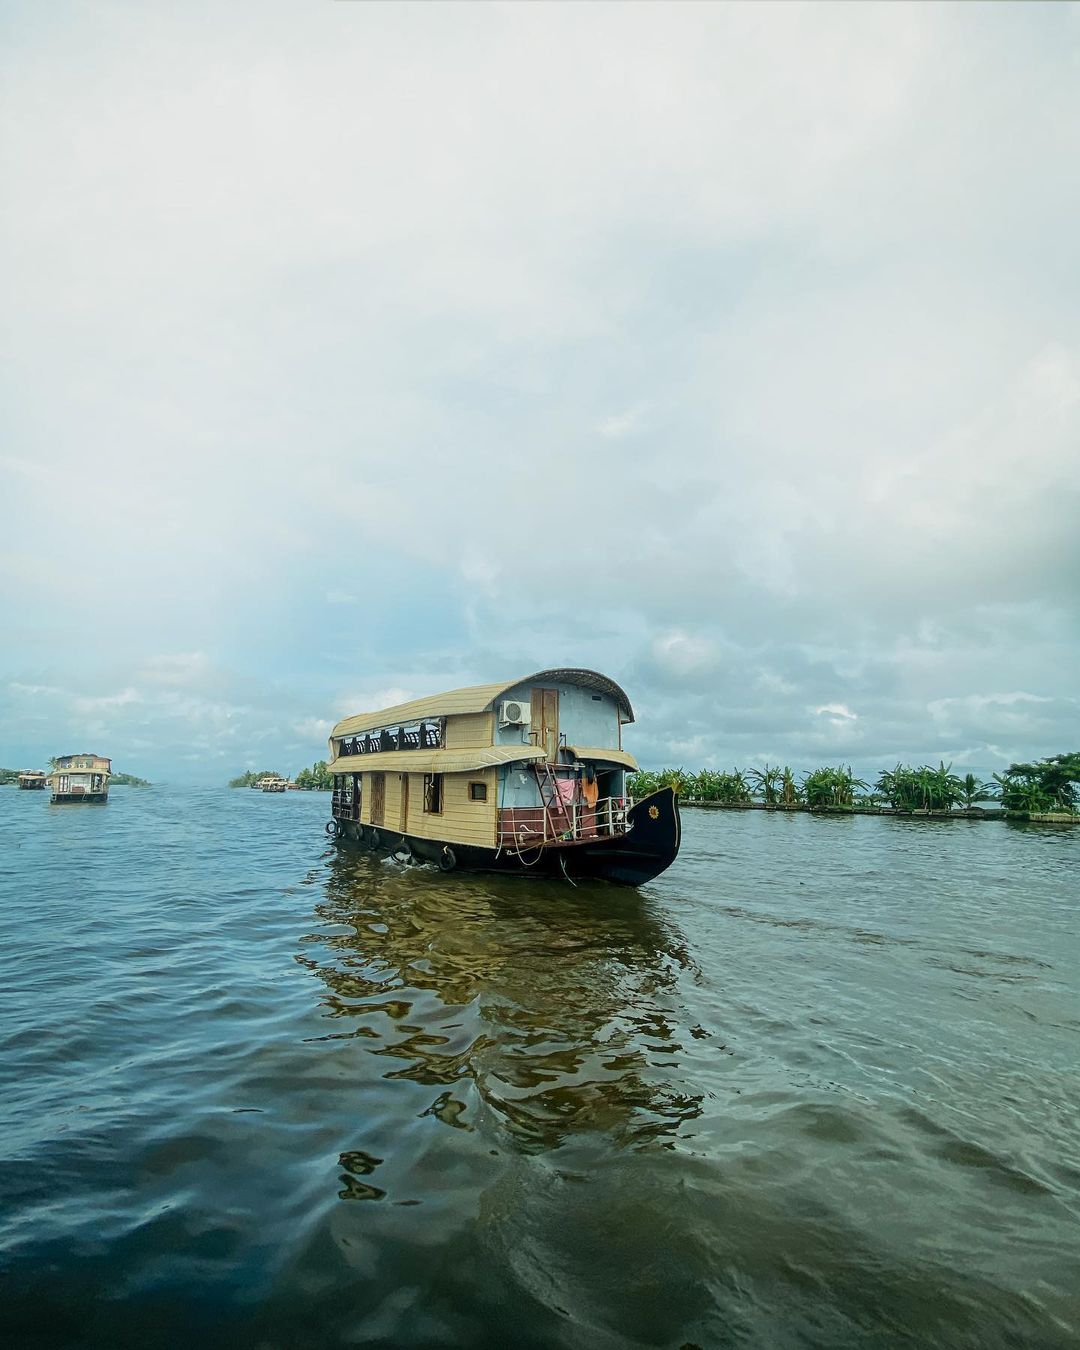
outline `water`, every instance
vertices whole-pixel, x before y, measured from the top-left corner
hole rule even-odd
[[[1080,832],[988,823],[688,812],[677,866],[643,890],[444,875],[326,846],[324,795],[118,789],[106,807],[52,808],[36,793],[0,792],[0,1343],[13,1347],[492,1347],[1059,1347],[1080,1343]]]

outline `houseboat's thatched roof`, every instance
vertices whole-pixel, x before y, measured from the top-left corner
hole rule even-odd
[[[626,694],[615,682],[598,672],[582,669],[549,669],[505,682],[470,687],[432,695],[394,706],[345,718],[334,727],[331,735],[335,738],[350,736],[380,728],[446,716],[492,711],[499,698],[521,685],[541,685],[545,682],[562,682],[580,686],[612,697],[618,705],[624,723],[633,723],[633,710]]]

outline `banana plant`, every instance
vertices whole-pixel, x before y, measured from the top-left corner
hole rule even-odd
[[[784,779],[784,772],[777,767],[772,767],[767,764],[761,769],[752,768],[746,771],[746,777],[754,793],[760,796],[767,805],[774,805],[778,802]]]
[[[741,772],[736,768],[730,773],[722,772],[717,775],[717,801],[731,805],[751,802],[750,788]]]
[[[705,802],[717,801],[720,775],[716,771],[708,769],[703,769],[696,775],[692,776],[690,783],[690,795],[692,799]]]
[[[692,781],[692,776],[688,774],[681,768],[663,770],[659,775],[659,787],[669,787],[678,795],[688,795],[688,788]]]
[[[1000,799],[1007,810],[1038,813],[1051,811],[1057,803],[1053,795],[1043,787],[1034,776],[1026,777],[1008,770],[1004,775],[993,774],[1000,787]]]
[[[782,772],[780,788],[780,801],[782,805],[789,807],[797,805],[802,801],[803,795],[800,787],[796,781],[791,767],[785,766]]]
[[[662,785],[658,774],[644,770],[640,770],[628,776],[626,785],[627,793],[635,799],[640,799],[657,791]]]
[[[808,805],[819,807],[851,807],[854,803],[854,794],[856,790],[866,791],[870,785],[855,777],[850,767],[841,766],[831,767],[825,766],[805,775],[802,787]]]

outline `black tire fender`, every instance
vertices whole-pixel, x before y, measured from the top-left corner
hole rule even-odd
[[[341,832],[341,828],[339,824],[336,820],[329,820],[325,826],[325,833],[332,838],[338,837]]]
[[[371,828],[368,833],[368,841],[369,847],[373,850],[377,850],[381,845],[381,836],[377,828]]]
[[[455,869],[457,865],[457,861],[456,856],[453,851],[448,845],[444,845],[439,855],[438,864],[441,870],[445,872],[449,872]]]

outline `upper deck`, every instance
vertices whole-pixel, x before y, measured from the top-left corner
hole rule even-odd
[[[622,750],[621,728],[635,720],[627,694],[612,680],[596,671],[574,668],[548,669],[514,680],[449,691],[343,719],[334,727],[330,741],[331,773],[386,770],[454,773],[522,761],[557,762],[561,753],[635,768],[633,758]]]
[[[89,772],[99,774],[111,774],[111,759],[90,753],[82,753],[58,757],[53,763],[55,772]]]

